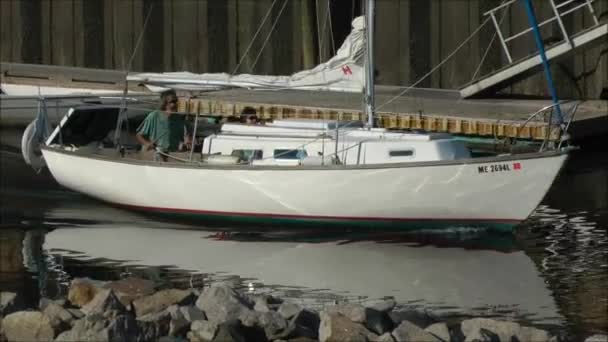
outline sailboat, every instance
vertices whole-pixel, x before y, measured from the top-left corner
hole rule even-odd
[[[367,47],[365,66],[365,109],[368,115],[367,123],[302,120],[278,120],[265,126],[224,124],[221,130],[204,138],[200,153],[192,151],[170,155],[167,161],[153,161],[123,146],[107,146],[100,142],[115,125],[107,124],[107,120],[121,119],[118,111],[113,115],[97,115],[95,110],[71,110],[40,147],[46,164],[55,179],[67,188],[116,205],[134,210],[178,216],[194,217],[208,221],[317,225],[342,225],[380,229],[438,229],[448,227],[488,227],[508,232],[529,216],[542,200],[567,159],[572,148],[562,146],[562,142],[549,149],[546,143],[538,152],[473,158],[462,142],[447,134],[394,132],[374,127],[374,69],[373,52],[374,0],[368,0],[366,22]],[[73,133],[88,123],[97,127],[80,134]]]

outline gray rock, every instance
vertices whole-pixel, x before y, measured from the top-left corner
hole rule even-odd
[[[9,314],[2,319],[2,330],[5,338],[9,341],[51,341],[55,336],[55,332],[48,318],[38,311],[20,311]]]
[[[11,313],[21,310],[25,309],[23,302],[20,297],[16,293],[12,292],[0,292],[0,316],[5,316]]]
[[[238,316],[238,320],[245,326],[248,327],[252,327],[259,326],[259,319],[258,315],[259,313],[253,310],[245,310]]]
[[[318,337],[321,342],[330,341],[358,341],[365,342],[372,339],[374,340],[378,338],[378,336],[367,330],[362,324],[354,322],[348,318],[338,313],[321,312],[321,319],[319,329],[319,335]]]
[[[608,337],[607,335],[595,334],[597,335],[593,335],[587,338],[586,338],[584,342],[608,342]]]
[[[176,319],[181,318],[185,319],[189,323],[199,320],[207,320],[206,316],[203,311],[202,311],[196,307],[191,305],[187,306],[171,305],[165,310],[170,314],[172,319]]]
[[[76,318],[72,313],[61,306],[53,302],[50,302],[46,304],[44,309],[42,313],[48,318],[56,334],[70,329],[72,323]]]
[[[162,336],[169,334],[171,326],[172,316],[166,309],[160,312],[152,313],[143,316],[137,317],[137,322],[138,326],[142,331],[143,335],[147,335]]]
[[[407,321],[414,324],[419,327],[424,328],[432,324],[440,321],[438,318],[427,312],[422,310],[414,310],[403,309],[399,310],[394,310],[388,313],[389,315],[395,324],[395,325],[399,325],[403,321]]]
[[[294,303],[284,302],[279,306],[278,313],[282,315],[285,319],[290,319],[293,317],[303,309],[300,305]]]
[[[448,342],[450,341],[450,333],[448,327],[446,323],[440,322],[442,323],[436,323],[431,325],[424,329],[426,332],[430,333],[440,339],[441,341]]]
[[[61,334],[56,339],[56,341],[93,341],[97,342],[122,341],[132,341],[137,342],[150,341],[154,341],[167,334],[168,329],[163,329],[153,322],[145,322],[136,320],[134,316],[130,314],[122,314],[110,320],[105,319],[101,316],[97,314],[93,314],[76,321],[72,329]]]
[[[47,306],[52,303],[53,304],[60,305],[58,306],[64,307],[67,305],[67,301],[64,299],[55,299],[55,300],[48,298],[44,297],[40,299],[38,307],[40,311],[44,311]]]
[[[254,310],[260,312],[267,312],[272,310],[276,311],[280,305],[284,302],[280,299],[266,294],[262,294],[260,295],[246,295],[249,301],[254,304],[253,307]]]
[[[574,338],[570,336],[568,332],[558,332],[558,333],[550,338],[549,342],[568,342],[572,340],[574,340]],[[608,342],[608,341],[602,341],[604,342]]]
[[[110,337],[107,327],[109,322],[99,315],[95,314],[93,315],[87,316],[75,322],[71,330],[66,331],[60,334],[56,337],[55,341],[77,342],[84,341],[95,341],[104,342],[109,341]]]
[[[206,313],[208,320],[218,325],[226,321],[244,318],[249,320],[251,308],[248,302],[241,297],[234,289],[224,284],[218,284],[206,289],[201,295],[196,302],[196,306]]]
[[[293,317],[291,319],[288,326],[287,331],[289,331],[288,337],[290,338],[306,337],[304,338],[318,339],[320,320],[319,314],[313,311],[306,309],[300,311]]]
[[[260,312],[268,312],[271,310],[270,309],[267,302],[265,298],[261,297],[259,297],[255,299],[255,304],[253,308],[255,311]]]
[[[494,334],[499,341],[507,341],[509,342],[514,338],[520,341],[531,341],[540,342],[549,341],[550,336],[546,331],[530,327],[521,327],[518,323],[507,321],[500,321],[484,318],[474,318],[461,322],[461,329],[468,341],[470,335],[478,336],[481,332],[485,335],[490,335]]]
[[[98,291],[94,298],[81,308],[81,311],[86,315],[100,315],[107,318],[115,317],[126,312],[126,308],[119,300],[111,289],[105,289]]]
[[[190,328],[189,339],[192,340],[196,338],[201,341],[212,341],[215,337],[219,327],[215,324],[205,320],[193,321]]]
[[[133,316],[129,315],[120,315],[111,321],[107,328],[109,340],[112,341],[152,341],[163,335],[157,331],[152,329],[142,329],[145,333],[140,335],[140,326]],[[143,325],[144,327],[148,327],[148,325]]]
[[[184,337],[168,336],[163,336],[158,339],[157,342],[187,342],[189,341],[183,338]]]
[[[198,308],[194,306],[181,306],[180,305],[179,310],[185,319],[190,323],[199,320],[206,320],[207,318],[204,312],[202,311]]]
[[[435,336],[426,331],[414,324],[408,321],[402,321],[392,332],[393,339],[398,342],[441,342],[441,340]]]
[[[520,330],[516,336],[520,341],[527,341],[542,342],[549,341],[550,337],[549,333],[545,330],[539,329],[533,327],[529,327],[521,326]]]
[[[171,320],[172,316],[168,309],[158,312],[150,313],[146,315],[136,317],[138,321],[147,322],[167,321],[167,323]]]
[[[393,322],[389,316],[386,311],[380,311],[370,308],[365,308],[365,320],[364,324],[367,329],[379,335],[381,335],[392,330],[394,326]]]
[[[213,341],[222,341],[220,342],[229,341],[256,341],[263,342],[267,341],[264,331],[258,327],[247,327],[241,324],[240,320],[230,320],[219,325],[217,333]]]
[[[371,339],[371,341],[376,342],[395,342],[395,341],[391,333],[385,333],[375,338],[377,339]]]
[[[499,341],[499,337],[495,334],[487,330],[483,329],[477,329],[479,330],[475,330],[468,335],[464,340],[464,342],[495,342]]]
[[[286,321],[284,317],[277,312],[273,311],[266,312],[260,313],[258,318],[260,326],[264,329],[266,336],[269,340],[273,340],[278,338],[282,336],[288,326],[288,322]]]
[[[142,297],[148,296],[153,294],[155,290],[155,285],[152,281],[140,278],[131,277],[107,283],[103,285],[103,288],[108,289],[112,289],[123,305],[128,306],[132,301]]]
[[[174,304],[183,305],[189,305],[193,303],[196,297],[190,290],[169,289],[165,290],[159,291],[149,296],[142,297],[134,300],[132,304],[135,310],[136,316],[141,316],[156,312],[159,312]]]
[[[186,334],[190,326],[191,322],[185,319],[185,318],[179,309],[174,313],[176,314],[171,314],[171,317],[169,327],[169,336],[181,336]]]
[[[86,315],[81,311],[81,310],[73,308],[68,308],[65,310],[69,311],[76,320],[80,319]]]
[[[364,302],[363,305],[364,307],[373,309],[378,311],[385,312],[390,312],[396,305],[396,303],[394,299],[383,299],[385,300],[380,300],[368,301]]]
[[[139,341],[153,341],[158,339],[159,337],[167,335],[169,333],[170,325],[170,321],[146,321],[136,320],[137,324],[138,333],[138,337],[137,337]]]
[[[352,321],[358,323],[364,323],[366,320],[366,308],[358,304],[346,303],[344,304],[340,304],[327,307],[325,311],[330,314],[338,313],[346,317]]]

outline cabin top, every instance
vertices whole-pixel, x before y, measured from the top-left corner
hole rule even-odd
[[[360,121],[335,121],[331,122],[319,120],[277,120],[273,122],[262,125],[252,125],[228,123],[221,126],[221,134],[264,136],[287,136],[310,137],[318,137],[325,133],[330,136],[335,135],[337,125],[341,140],[349,138],[353,140],[372,139],[408,140],[423,141],[450,139],[452,136],[446,133],[413,133],[389,131],[389,130],[382,128],[365,129]]]

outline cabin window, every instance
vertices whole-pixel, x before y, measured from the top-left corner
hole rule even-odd
[[[232,156],[236,156],[240,158],[239,159],[243,161],[247,161],[258,160],[263,158],[263,150],[238,149],[234,149],[231,154]]]
[[[389,151],[389,156],[392,157],[412,157],[414,154],[414,150],[410,149],[406,150],[393,150]]]
[[[281,159],[300,160],[308,156],[306,150],[301,149],[295,150],[297,149],[275,149],[274,152],[274,158],[277,159]]]

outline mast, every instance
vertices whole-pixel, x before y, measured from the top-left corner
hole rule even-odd
[[[374,75],[374,71],[375,67],[374,62],[374,32],[375,0],[367,0],[366,19],[366,39],[367,47],[366,52],[365,75],[365,95],[364,99],[365,103],[365,112],[368,118],[367,127],[370,128],[374,127],[373,122],[375,102]]]
[[[559,103],[556,90],[554,84],[550,67],[546,54],[543,41],[538,27],[538,24],[534,9],[531,0],[522,0],[526,10],[527,14],[535,39],[536,43],[542,62],[548,87],[552,98],[553,104],[556,110],[560,124],[563,123],[563,117]]]

